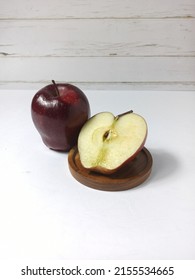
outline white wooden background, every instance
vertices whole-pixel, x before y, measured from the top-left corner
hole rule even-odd
[[[189,0],[106,0],[0,0],[0,89],[28,88],[33,89],[43,86],[52,80],[72,82],[84,88],[103,89],[119,88],[136,89],[176,89],[195,90],[195,0]]]

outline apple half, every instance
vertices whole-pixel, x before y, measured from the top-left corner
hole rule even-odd
[[[111,174],[117,171],[128,162],[136,157],[139,151],[141,151],[145,143],[147,135],[147,123],[143,117],[130,111],[123,114],[116,116],[109,112],[102,112],[95,115],[88,120],[81,129],[78,139],[78,150],[82,167],[104,174]]]

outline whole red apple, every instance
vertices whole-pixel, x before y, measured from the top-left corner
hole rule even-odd
[[[53,80],[53,84],[48,85],[38,91],[35,95],[32,100],[31,107],[31,111],[32,119],[36,128],[40,134],[45,145],[54,150],[65,151],[69,151],[77,142],[78,136],[81,129],[84,124],[88,119],[90,115],[90,108],[88,100],[84,93],[77,87],[73,85],[66,83],[60,83],[56,84]]]

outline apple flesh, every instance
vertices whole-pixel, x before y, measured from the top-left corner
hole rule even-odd
[[[73,85],[65,83],[60,83],[56,84],[53,80],[53,84],[48,85],[38,91],[35,95],[32,100],[31,107],[31,113],[34,124],[40,134],[45,145],[54,150],[65,151],[69,151],[77,142],[78,136],[81,129],[84,124],[88,119],[90,115],[90,108],[88,100],[84,93],[77,87]]]
[[[104,174],[110,174],[115,172],[129,161],[135,158],[138,153],[143,147],[145,143],[147,135],[147,124],[143,117],[130,111],[115,117],[111,112],[104,112],[97,114],[89,119],[81,129],[78,139],[78,148],[81,164],[86,168]]]

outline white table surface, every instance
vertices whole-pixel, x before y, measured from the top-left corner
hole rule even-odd
[[[154,161],[152,175],[143,185],[127,191],[117,192],[105,192],[91,189],[77,182],[70,174],[67,161],[67,154],[51,151],[43,143],[31,120],[30,109],[31,100],[36,91],[2,91],[0,93],[0,219],[0,258],[14,258],[81,259],[174,259],[195,259],[195,106],[195,92],[101,91],[85,91],[91,106],[92,115],[101,111],[110,111],[117,114],[132,109],[146,118],[149,128],[149,134],[145,145],[151,152]]]

